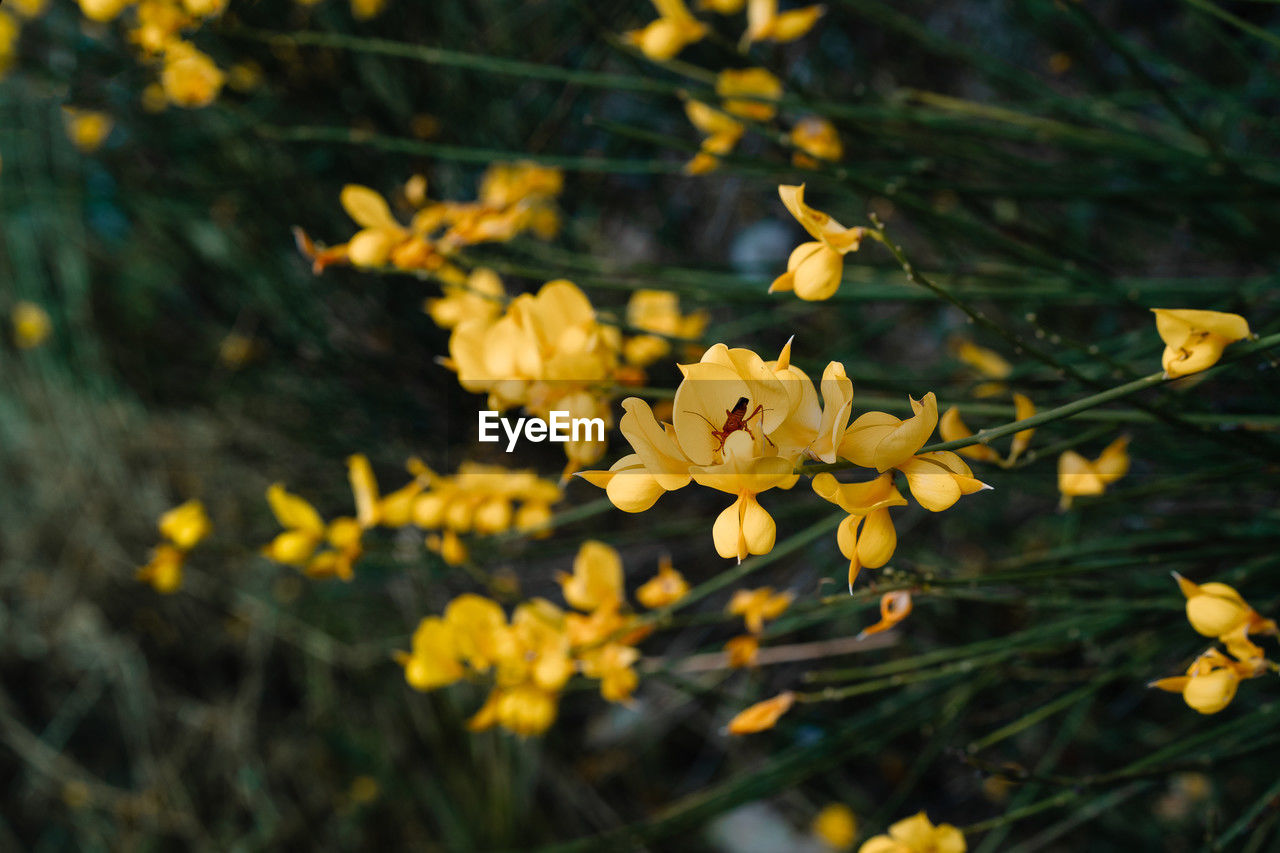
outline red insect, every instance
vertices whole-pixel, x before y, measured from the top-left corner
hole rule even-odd
[[[693,414],[697,414],[712,427],[712,435],[718,439],[717,451],[722,450],[729,435],[739,430],[745,431],[754,441],[754,434],[748,424],[759,415],[763,424],[764,409],[763,405],[757,405],[750,415],[746,415],[749,398],[743,397],[738,399],[734,407],[726,412],[726,418],[721,428],[716,428],[715,424],[699,413],[687,412]]]

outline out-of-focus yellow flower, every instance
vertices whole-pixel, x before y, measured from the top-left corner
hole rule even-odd
[[[231,65],[226,71],[226,84],[232,89],[238,92],[245,93],[255,90],[263,83],[264,75],[261,66],[252,61],[242,61]]]
[[[830,163],[838,162],[843,156],[843,146],[838,133],[831,122],[819,116],[807,116],[794,125],[789,136],[791,142],[798,150],[792,154],[793,165],[804,168],[818,168],[820,160]]]
[[[672,350],[668,337],[695,339],[702,335],[709,318],[704,310],[685,315],[680,314],[678,294],[668,291],[642,289],[634,292],[627,303],[626,322],[631,328],[654,333],[633,336],[624,342],[623,351],[625,359],[631,364],[641,367],[645,367],[666,356]]]
[[[361,526],[368,528],[378,524],[380,516],[380,502],[378,485],[370,462],[365,454],[355,454],[347,458],[348,476],[356,507],[356,517]]]
[[[565,599],[571,606],[583,611],[592,611],[598,609],[615,609],[620,605],[623,595],[623,570],[620,556],[616,550],[602,542],[589,540],[582,544],[574,561],[572,574],[560,573],[558,578]]]
[[[208,536],[212,528],[211,522],[201,501],[193,499],[165,512],[159,519],[158,526],[161,535],[182,551],[189,551]]]
[[[197,18],[206,18],[215,16],[220,14],[225,10],[228,0],[182,0],[182,4],[187,13]]]
[[[388,0],[350,0],[350,6],[353,17],[357,20],[369,20],[377,16],[383,12],[386,7]]]
[[[176,41],[167,47],[160,76],[160,82],[170,103],[183,108],[199,108],[207,106],[215,100],[223,85],[225,76],[210,57],[200,51],[187,41]]]
[[[15,60],[21,27],[17,18],[0,9],[0,79],[11,68]]]
[[[151,560],[137,571],[136,576],[137,580],[148,583],[160,594],[172,594],[180,588],[182,580],[182,571],[186,556],[184,551],[170,544],[162,543],[153,550]]]
[[[837,529],[837,542],[842,554],[849,559],[848,582],[850,591],[862,567],[878,568],[886,564],[892,556],[897,544],[896,532],[888,511],[889,507],[908,505],[906,500],[894,485],[892,473],[886,473],[869,482],[845,484],[839,483],[832,474],[824,472],[814,477],[812,484],[815,493],[849,513]]]
[[[804,186],[780,185],[779,194],[787,209],[814,239],[797,247],[790,255],[786,271],[770,285],[769,292],[781,292],[794,291],[798,297],[808,301],[829,299],[838,289],[842,279],[844,254],[857,250],[867,230],[861,227],[847,228],[834,220],[827,214],[810,207],[804,201]]]
[[[455,531],[451,530],[445,530],[440,535],[433,534],[426,537],[425,543],[428,549],[439,554],[446,564],[450,566],[457,566],[465,563],[469,555],[466,547]]]
[[[19,301],[14,305],[11,317],[14,344],[21,349],[31,349],[37,347],[47,340],[52,330],[52,324],[49,316],[45,310],[37,304],[27,301]]]
[[[972,431],[963,420],[957,407],[952,406],[941,415],[938,427],[941,438],[947,442],[968,438],[973,435]],[[954,452],[977,461],[990,462],[1000,462],[1001,456],[992,448],[983,444],[977,444],[961,448]]]
[[[147,57],[162,54],[172,45],[179,41],[179,34],[194,23],[191,17],[185,13],[180,5],[164,0],[142,0],[136,7],[137,25],[129,32],[129,39],[140,48]]]
[[[128,6],[132,4],[133,0],[79,0],[80,10],[85,17],[97,22],[107,22],[119,16]]]
[[[660,17],[642,28],[624,33],[623,39],[636,47],[649,58],[656,61],[665,61],[673,58],[687,46],[701,40],[708,32],[706,25],[694,18],[683,0],[652,0]]]
[[[636,598],[645,608],[652,609],[669,606],[680,600],[689,590],[689,585],[681,573],[675,570],[669,557],[664,556],[659,563],[658,574],[636,589]]]
[[[312,505],[299,496],[287,492],[282,484],[276,483],[268,488],[267,497],[271,509],[278,522],[285,529],[263,550],[266,556],[277,562],[298,567],[303,566],[312,556],[324,537],[326,529],[322,518]]]
[[[880,601],[880,609],[881,617],[878,622],[860,632],[859,639],[888,630],[902,621],[909,616],[913,608],[912,596],[905,589],[884,594]]]
[[[1006,460],[1006,465],[1012,465],[1026,450],[1035,432],[1034,428],[1020,430],[1014,434],[1011,444],[1010,453]],[[1028,419],[1036,414],[1036,408],[1033,402],[1026,396],[1016,392],[1013,396],[1015,407],[1015,420],[1020,421]]]
[[[716,93],[722,100],[724,110],[731,115],[759,122],[767,122],[775,116],[777,111],[777,102],[783,91],[782,82],[765,68],[747,68],[743,69],[725,69],[718,74],[715,87]]]
[[[748,0],[747,9],[747,28],[742,40],[744,46],[756,41],[769,40],[780,42],[789,42],[801,38],[812,28],[825,11],[825,6],[814,5],[780,13],[777,9],[777,0]]]
[[[962,833],[949,823],[934,826],[923,811],[890,826],[888,835],[879,835],[869,839],[860,846],[859,853],[965,853],[967,846]]]
[[[727,726],[728,733],[735,735],[749,734],[773,728],[781,717],[791,708],[795,700],[795,692],[788,691],[772,698],[755,704],[744,710],[731,719]]]
[[[1012,365],[999,354],[992,350],[978,345],[968,339],[958,338],[950,342],[950,349],[958,359],[982,376],[991,379],[1007,379],[1012,372]]]
[[[698,7],[701,10],[708,10],[723,15],[730,15],[738,13],[744,8],[746,0],[699,0]]]
[[[704,174],[718,167],[720,157],[732,151],[745,132],[745,125],[724,111],[695,100],[690,100],[685,103],[686,115],[697,130],[704,135],[698,154],[685,166],[685,173],[690,174]]]
[[[453,630],[443,619],[429,616],[421,621],[413,634],[410,653],[397,653],[396,660],[404,667],[406,681],[414,690],[427,691],[452,684],[461,679],[464,673]]]
[[[638,676],[632,667],[639,658],[639,652],[633,647],[620,643],[608,643],[601,647],[584,653],[581,658],[581,667],[584,675],[601,681],[600,689],[601,695],[606,701],[621,703],[628,702],[638,683]]]
[[[502,312],[506,294],[502,281],[494,271],[483,267],[472,270],[464,284],[442,284],[443,297],[428,299],[424,302],[424,309],[438,326],[448,329],[454,328],[463,321],[472,320],[488,323],[496,319]]]
[[[726,642],[725,648],[728,658],[728,665],[732,668],[744,668],[754,665],[757,659],[759,648],[759,640],[755,635],[748,634],[735,637]]]
[[[728,614],[742,616],[747,629],[753,634],[761,634],[765,621],[775,619],[788,608],[794,597],[790,592],[775,592],[772,587],[767,586],[752,590],[740,589],[735,592],[726,608]]]
[[[1166,345],[1162,359],[1162,364],[1167,377],[1179,377],[1205,370],[1219,360],[1225,347],[1232,343],[1249,337],[1251,333],[1246,319],[1237,314],[1203,310],[1179,309],[1151,309],[1156,316],[1157,331]]]
[[[90,153],[97,150],[105,141],[112,131],[114,124],[113,119],[104,112],[64,107],[63,112],[68,138],[81,152]]]
[[[840,851],[851,850],[857,836],[857,822],[853,811],[847,806],[841,803],[833,803],[826,806],[815,815],[812,824],[812,832],[824,845],[833,850]]]
[[[466,723],[471,731],[482,731],[498,725],[522,737],[536,736],[546,731],[556,719],[558,698],[557,694],[530,684],[522,684],[509,688],[496,688],[481,709]]]
[[[1062,499],[1061,504],[1064,509],[1069,507],[1074,497],[1100,495],[1105,491],[1106,486],[1120,479],[1128,472],[1130,461],[1127,450],[1129,436],[1121,436],[1108,445],[1098,457],[1092,461],[1073,451],[1066,451],[1058,459],[1058,483]]]

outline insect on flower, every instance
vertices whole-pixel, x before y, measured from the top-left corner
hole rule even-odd
[[[748,424],[759,415],[763,421],[765,410],[763,405],[759,404],[746,416],[746,412],[750,401],[747,397],[740,397],[732,409],[725,410],[726,418],[722,427],[716,428],[715,424],[704,416],[696,412],[686,412],[700,417],[712,427],[712,436],[718,440],[716,451],[722,450],[728,437],[733,433],[740,430],[744,431],[754,440],[755,436]],[[765,439],[772,445],[772,441],[765,435]]]

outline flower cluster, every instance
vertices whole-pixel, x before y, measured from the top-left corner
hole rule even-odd
[[[782,82],[765,68],[725,69],[717,74],[715,92],[722,102],[716,107],[692,98],[685,102],[685,112],[690,121],[703,136],[699,151],[684,167],[687,174],[704,174],[717,168],[722,157],[734,149],[746,131],[746,122],[768,122],[775,118],[779,101],[783,92]],[[805,116],[794,125],[788,137],[790,143],[795,149],[793,163],[801,168],[818,168],[820,161],[835,162],[843,157],[843,146],[835,127],[827,120],[817,116]]]
[[[694,364],[679,365],[684,376],[674,396],[672,422],[659,424],[648,404],[637,398],[624,399],[620,428],[634,452],[618,460],[609,470],[582,472],[580,476],[604,490],[615,506],[630,513],[647,511],[664,493],[695,483],[732,495],[734,500],[715,521],[712,532],[717,553],[729,559],[768,553],[775,543],[776,525],[757,497],[773,488],[789,489],[797,483],[802,458],[831,464],[839,460],[880,472],[874,480],[844,485],[826,471],[813,478],[814,492],[849,513],[837,533],[841,551],[849,560],[850,585],[861,567],[883,567],[896,548],[896,535],[887,509],[907,504],[894,482],[894,471],[904,474],[908,488],[924,508],[935,512],[949,508],[962,496],[985,488],[959,456],[948,452],[919,453],[939,422],[934,394],[911,402],[915,415],[905,421],[883,412],[866,412],[852,422],[853,386],[840,362],[830,362],[821,377],[821,396],[810,377],[790,363],[790,342],[775,361],[764,361],[756,352],[715,344]]]
[[[500,604],[472,593],[457,597],[446,607],[442,616],[423,618],[412,636],[410,652],[397,655],[409,686],[424,692],[447,686],[467,677],[491,676],[492,689],[486,701],[467,724],[474,732],[498,726],[522,736],[541,734],[554,722],[563,688],[575,672],[599,682],[600,695],[609,702],[627,703],[640,680],[633,667],[640,655],[636,647],[651,630],[626,608],[622,561],[616,550],[596,540],[584,542],[574,561],[572,573],[561,573],[559,581],[568,611],[541,597],[518,605],[508,619]],[[662,585],[683,585],[683,580],[668,564],[659,573],[668,575]]]
[[[746,28],[739,45],[744,48],[757,41],[789,42],[804,37],[826,10],[822,5],[814,5],[779,13],[776,0],[701,0],[699,7],[723,15],[737,14],[746,9]],[[710,33],[710,27],[692,14],[684,0],[652,0],[659,17],[642,28],[624,33],[623,39],[636,47],[649,58],[658,61],[671,60],[687,46],[700,41]]]
[[[1193,629],[1203,636],[1214,638],[1224,645],[1226,653],[1212,646],[1197,657],[1182,676],[1161,679],[1151,683],[1152,687],[1181,694],[1187,705],[1202,714],[1213,714],[1225,708],[1235,696],[1239,682],[1277,669],[1277,665],[1267,660],[1263,650],[1249,639],[1250,635],[1277,635],[1276,621],[1262,618],[1231,586],[1216,582],[1197,584],[1175,573],[1174,577],[1186,599],[1185,610],[1187,618]]]
[[[396,529],[410,527],[429,532],[424,543],[451,565],[464,563],[468,555],[462,534],[492,535],[514,528],[530,535],[544,535],[552,519],[551,506],[562,497],[560,486],[529,471],[515,471],[501,467],[464,462],[455,475],[438,475],[414,457],[405,465],[412,477],[404,486],[382,495],[368,458],[360,453],[347,459],[348,476],[354,499],[356,515],[340,517],[326,523],[312,505],[277,484],[270,487],[266,497],[278,521],[284,529],[264,550],[265,556],[277,562],[302,569],[310,577],[352,580],[354,564],[363,553],[363,532],[376,527]]]
[[[200,27],[208,20],[221,15],[226,6],[226,0],[79,0],[82,15],[96,22],[107,22],[117,19],[131,7],[135,11],[128,38],[138,49],[144,61],[158,67],[158,81],[144,93],[144,103],[160,106],[167,104],[187,108],[205,107],[216,99],[227,77],[209,55],[200,51],[184,34]]]
[[[148,583],[159,593],[168,594],[175,592],[181,585],[183,567],[188,553],[210,534],[212,526],[203,504],[198,500],[190,500],[162,514],[158,522],[158,529],[164,541],[153,549],[151,560],[136,572],[137,580]]]
[[[364,268],[381,268],[389,265],[397,269],[428,272],[451,284],[462,284],[467,277],[449,260],[460,248],[481,243],[508,241],[527,231],[548,239],[559,231],[560,219],[553,202],[564,186],[561,171],[528,163],[494,164],[482,175],[476,202],[438,201],[428,199],[426,179],[419,175],[409,180],[404,189],[404,200],[416,210],[406,226],[394,216],[386,199],[371,188],[353,184],[345,186],[340,195],[341,206],[360,228],[347,242],[319,249],[301,229],[294,229],[299,248],[312,262],[316,274],[333,264],[345,263]]]

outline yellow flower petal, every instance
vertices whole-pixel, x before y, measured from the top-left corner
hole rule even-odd
[[[730,734],[741,735],[758,732],[774,727],[778,721],[794,704],[795,694],[790,690],[772,698],[755,704],[736,715],[728,724],[727,730]]]
[[[840,444],[838,454],[860,466],[874,468],[882,472],[906,462],[928,439],[939,421],[935,394],[929,391],[920,402],[909,398],[915,414],[905,421],[881,412],[868,412],[856,419],[846,432]]]

